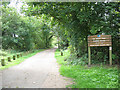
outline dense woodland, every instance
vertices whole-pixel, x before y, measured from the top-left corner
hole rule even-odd
[[[105,35],[112,35],[112,42],[113,52],[112,56],[114,65],[115,64],[119,64],[120,51],[119,46],[120,48],[120,31],[119,27],[120,25],[119,20],[120,14],[119,12],[120,8],[118,3],[112,2],[111,3],[107,2],[108,3],[100,2],[99,3],[93,2],[76,2],[78,3],[68,2],[65,3],[61,2],[47,2],[42,3],[38,2],[27,2],[22,6],[21,11],[22,15],[18,13],[16,9],[8,6],[6,5],[10,3],[3,3],[2,8],[2,37],[3,35],[2,42],[2,48],[5,49],[12,49],[22,51],[44,48],[49,48],[52,46],[52,42],[55,36],[57,38],[58,42],[58,46],[61,51],[67,49],[70,51],[71,55],[67,58],[69,62],[69,63],[74,64],[83,64],[83,65],[88,63],[88,46],[87,37],[93,35],[95,35],[105,33]],[[91,48],[92,58],[92,63],[97,64],[97,63],[101,63],[108,64],[109,62],[109,58],[108,47],[93,47]]]

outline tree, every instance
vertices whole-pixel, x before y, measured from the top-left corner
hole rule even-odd
[[[43,48],[49,48],[47,47],[51,46],[51,38],[49,38],[51,35],[50,28],[49,30],[50,25],[47,25],[50,23],[50,19],[48,18],[47,17],[45,21],[45,17],[44,15],[41,15],[41,17],[37,17],[33,16],[30,17],[26,16],[22,16],[17,12],[15,8],[5,7],[3,5],[2,10],[3,13],[2,18],[2,33],[3,39],[2,41],[3,49],[8,49],[23,50],[27,50]],[[45,25],[44,22],[46,21],[49,21],[47,22],[46,23]]]
[[[60,25],[57,27],[64,27],[67,29],[63,29],[64,34],[59,34],[59,38],[63,36],[67,36],[67,38],[66,38],[69,42],[70,47],[72,48],[71,50],[72,53],[76,54],[77,57],[81,57],[85,55],[87,52],[87,36],[90,35],[100,34],[105,33],[107,36],[107,34],[112,35],[113,47],[113,55],[115,55],[117,61],[119,56],[118,54],[119,50],[116,49],[120,46],[118,42],[117,43],[119,37],[117,33],[119,32],[119,24],[118,20],[119,16],[119,6],[117,2],[116,3],[112,3],[106,2],[108,3],[100,2],[99,3],[93,2],[78,2],[80,3],[66,2],[67,3],[58,2],[50,3],[52,2],[44,3],[34,2],[32,3],[28,3],[30,6],[26,12],[27,15],[39,15],[44,13],[45,14],[53,18],[54,21],[59,22]],[[100,52],[104,53],[104,52],[108,53],[108,49],[105,47],[101,47]],[[100,47],[96,47],[93,51],[93,54],[94,56],[97,50],[98,52],[99,48]],[[100,55],[102,60],[107,59],[106,56]],[[64,42],[64,40],[62,37],[61,44],[63,40]],[[55,31],[59,32],[59,30],[57,30]],[[33,6],[34,4],[34,8]],[[94,57],[93,59],[95,59]]]

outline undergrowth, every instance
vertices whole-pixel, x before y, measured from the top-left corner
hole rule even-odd
[[[64,51],[64,56],[61,56],[60,51],[58,50],[56,50],[55,55],[56,58],[58,63],[61,64],[60,70],[59,70],[61,75],[71,78],[72,78],[75,83],[71,85],[66,86],[68,87],[75,88],[118,88],[118,70],[117,66],[112,67],[114,66],[100,65],[94,65],[90,67],[89,67],[85,64],[79,64],[79,63],[74,64],[75,62],[75,58],[74,61],[72,59],[71,61],[73,61],[73,63],[70,63],[70,60],[68,60],[66,59],[70,57],[70,54],[68,50]],[[85,59],[85,63],[87,62],[86,60],[88,59]],[[83,60],[81,63],[84,62]],[[78,63],[78,59],[77,61]],[[80,63],[80,59],[79,61]]]

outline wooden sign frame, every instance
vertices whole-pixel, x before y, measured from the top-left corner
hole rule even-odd
[[[91,65],[91,52],[90,47],[103,46],[109,46],[109,57],[110,65],[112,65],[112,44],[111,35],[94,35],[92,36],[88,36],[88,58],[89,62],[88,65]]]

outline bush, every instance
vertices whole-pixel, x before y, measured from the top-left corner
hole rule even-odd
[[[8,53],[4,51],[0,50],[0,56],[7,56]]]
[[[88,61],[87,54],[86,54],[79,58],[78,57],[77,59],[75,54],[72,54],[67,58],[68,64],[77,65],[87,65],[88,63]]]

